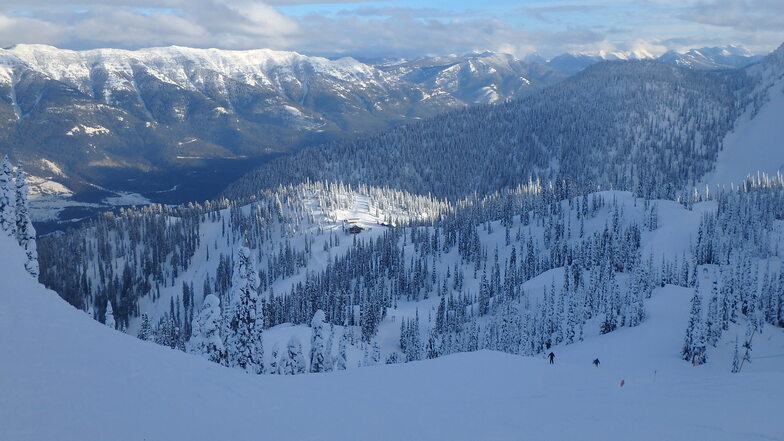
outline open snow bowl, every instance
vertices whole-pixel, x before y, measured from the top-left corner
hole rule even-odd
[[[784,423],[772,414],[784,387],[784,340],[781,329],[766,328],[755,347],[756,360],[740,375],[729,374],[732,332],[728,332],[708,364],[695,368],[679,358],[692,290],[671,285],[656,289],[648,303],[648,319],[638,327],[620,329],[606,335],[588,335],[584,342],[552,349],[556,355],[554,366],[539,357],[523,357],[488,351],[450,355],[440,359],[314,375],[249,375],[109,330],[71,307],[17,270],[23,258],[13,250],[1,254],[0,279],[7,281],[0,311],[0,334],[15,338],[1,340],[0,389],[0,439],[104,439],[110,432],[113,439],[196,439],[355,440],[408,438],[421,440],[534,439],[572,440],[577,439],[630,440],[693,439],[703,440],[774,439],[784,433]],[[701,209],[710,209],[712,203],[700,204],[692,211],[660,201],[661,226],[648,237],[656,252],[678,256],[687,245],[689,232],[699,223]],[[282,324],[268,331],[267,345],[299,333],[304,353],[308,354],[309,328]],[[529,281],[532,292],[558,278],[558,268]],[[383,324],[378,340],[394,339],[399,322]],[[415,301],[394,312],[399,318],[416,310]],[[633,207],[634,201],[621,193],[605,193]],[[220,235],[220,222],[212,222],[206,234]],[[486,239],[503,240],[500,227]],[[602,362],[598,369],[590,364],[596,357]]]
[[[719,361],[695,369],[680,361],[672,347],[680,342],[689,291],[672,286],[657,290],[650,304],[650,320],[637,328],[627,329],[556,350],[556,364],[550,367],[545,360],[485,351],[452,355],[434,360],[297,377],[248,375],[109,330],[68,305],[18,270],[14,271],[17,253],[3,253],[0,273],[7,284],[1,295],[4,306],[0,311],[0,333],[11,338],[0,339],[0,353],[5,354],[0,369],[0,438],[18,440],[80,439],[87,440],[191,439],[278,440],[444,440],[591,439],[614,440],[647,440],[678,439],[701,440],[780,439],[783,422],[772,414],[784,389],[782,360],[765,362],[762,368],[732,376]],[[782,349],[781,331],[770,333],[769,348]],[[603,363],[597,370],[589,362],[598,355]]]

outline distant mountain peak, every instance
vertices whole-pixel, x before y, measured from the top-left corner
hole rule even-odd
[[[757,56],[747,49],[741,46],[735,45],[727,45],[725,46],[695,48],[682,52],[671,50],[659,57],[658,60],[669,64],[696,69],[720,69],[744,67],[757,61],[763,57]]]

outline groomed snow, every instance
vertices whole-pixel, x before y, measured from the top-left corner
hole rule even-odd
[[[545,360],[484,351],[407,364],[290,377],[249,375],[113,331],[66,304],[56,294],[41,287],[22,270],[22,254],[10,238],[0,236],[0,303],[0,391],[0,439],[7,440],[269,440],[549,440],[782,440],[784,425],[778,410],[784,386],[783,330],[766,329],[755,345],[755,360],[740,374],[730,374],[725,352],[717,353],[705,366],[694,368],[679,359],[678,352],[687,317],[689,290],[675,287],[658,288],[649,304],[650,319],[638,328],[629,328],[556,350],[556,364],[550,367]],[[590,366],[596,356],[603,362],[600,368]]]

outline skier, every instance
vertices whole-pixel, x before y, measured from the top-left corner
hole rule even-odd
[[[555,356],[553,352],[551,352],[548,354],[549,362],[550,364],[554,364],[554,358]]]
[[[600,364],[600,362],[598,358],[594,360],[593,360],[592,364],[596,367],[598,368]]]

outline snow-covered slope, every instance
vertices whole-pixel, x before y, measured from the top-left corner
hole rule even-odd
[[[708,174],[704,180],[706,184],[711,186],[720,185],[742,184],[747,176],[762,173],[773,176],[784,169],[784,80],[780,80],[769,90],[769,100],[754,116],[751,111],[746,112],[737,122],[733,131],[727,134],[724,140],[723,150],[718,154],[715,171]]]
[[[784,168],[784,112],[784,44],[761,62],[745,69],[747,75],[755,79],[755,88],[749,95],[749,102],[744,113],[738,118],[732,131],[725,136],[722,149],[717,157],[715,170],[705,176],[703,183],[710,186],[740,184],[750,175],[766,174],[773,177]]]
[[[144,342],[105,327],[70,306],[23,273],[20,254],[11,241],[0,236],[0,275],[5,287],[0,293],[0,354],[0,439],[33,441],[57,439],[92,440],[188,439],[277,440],[449,440],[585,439],[650,441],[665,439],[711,440],[780,439],[784,424],[777,416],[778,399],[784,392],[784,364],[778,356],[784,349],[781,329],[765,331],[763,342],[757,342],[754,362],[741,374],[728,374],[726,359],[695,368],[679,360],[678,350],[687,317],[689,290],[670,286],[657,290],[649,304],[650,318],[645,324],[556,350],[556,364],[550,367],[544,359],[522,357],[486,351],[454,355],[434,360],[293,377],[247,375],[180,352]],[[598,369],[590,365],[596,356],[603,362]]]

